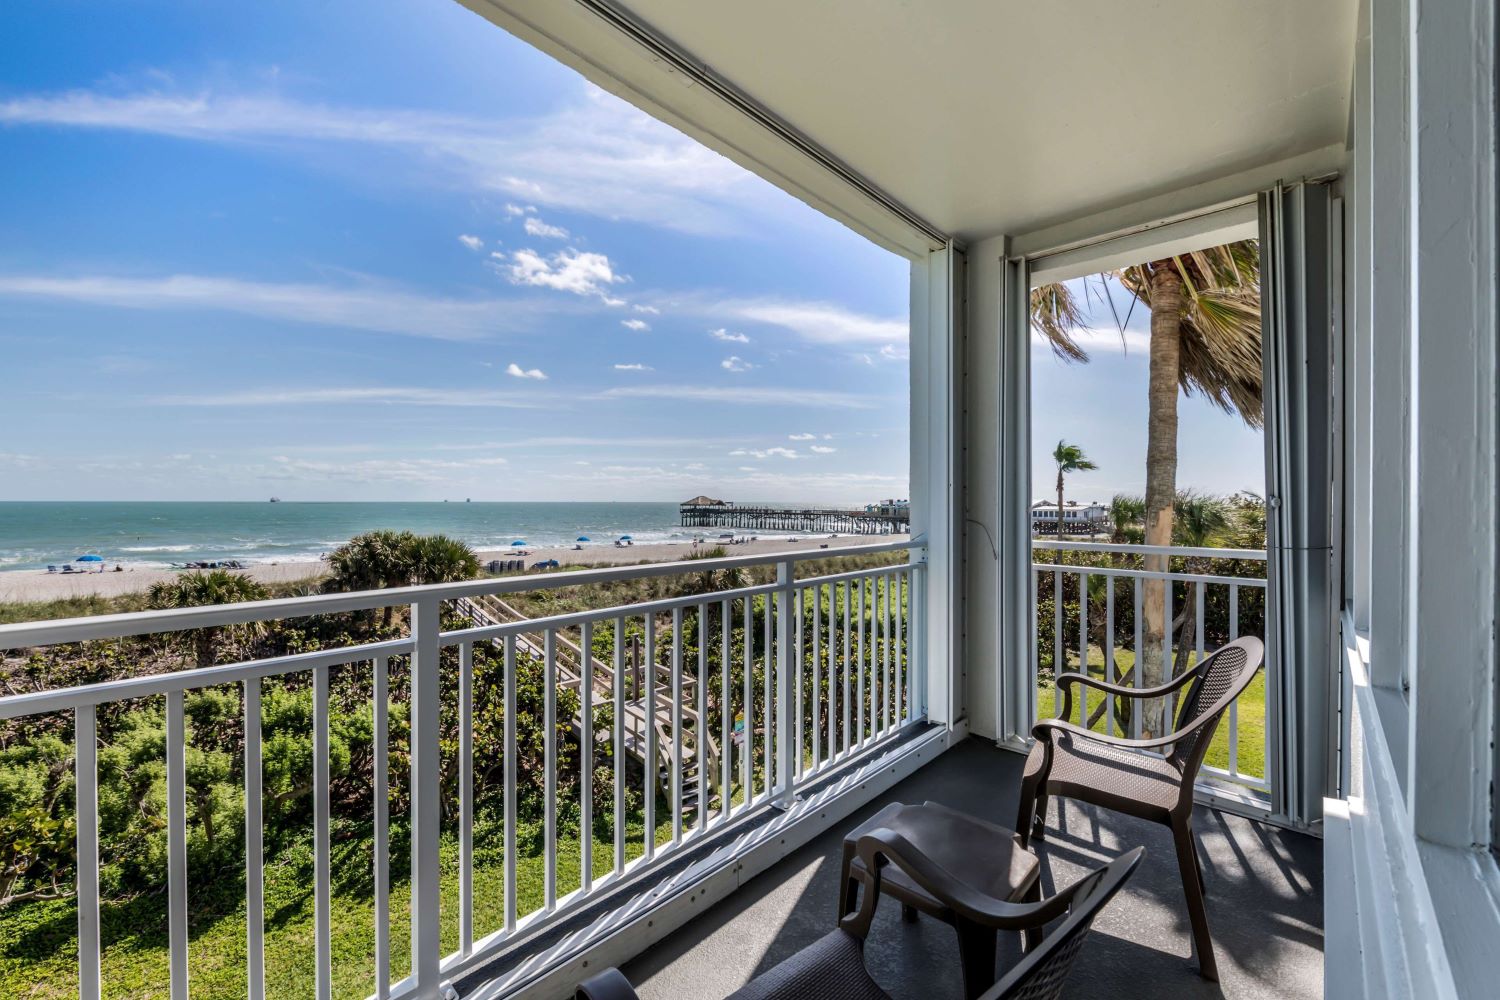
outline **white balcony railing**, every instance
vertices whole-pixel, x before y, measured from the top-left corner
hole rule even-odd
[[[1058,712],[1052,679],[1060,670],[1079,670],[1084,663],[1097,677],[1133,687],[1146,687],[1135,665],[1135,651],[1142,649],[1142,585],[1151,580],[1164,581],[1166,621],[1178,627],[1168,628],[1163,650],[1164,679],[1175,675],[1218,645],[1248,633],[1265,638],[1265,550],[1169,547],[1039,539],[1032,541],[1034,578],[1031,669],[1035,719]],[[1264,795],[1270,793],[1266,712],[1269,708],[1262,667],[1261,677],[1232,705],[1205,759],[1203,773]],[[1082,724],[1139,739],[1142,713],[1134,711],[1128,720],[1116,718],[1114,698],[1081,699]],[[1130,557],[1162,556],[1197,565],[1173,572],[1110,564],[1099,557],[1106,554],[1123,565],[1133,561]],[[1257,575],[1222,575],[1209,571],[1230,564]],[[1038,557],[1042,553],[1060,553],[1049,562]],[[1119,626],[1122,616],[1128,623],[1122,638]],[[1215,644],[1204,650],[1209,636]]]
[[[19,649],[409,605],[411,628],[404,638],[0,698],[0,721],[65,712],[74,722],[76,788],[79,997],[97,1000],[101,993],[98,741],[101,709],[164,695],[170,997],[189,997],[189,883],[185,694],[229,684],[242,691],[246,942],[244,977],[252,1000],[267,993],[262,688],[267,679],[310,676],[315,997],[328,1000],[334,991],[330,808],[330,672],[369,670],[373,760],[368,819],[373,831],[374,950],[368,976],[376,998],[433,997],[609,889],[623,886],[708,836],[772,808],[797,809],[797,792],[842,762],[885,744],[922,717],[924,663],[919,655],[924,564],[921,547],[903,542],[853,548],[627,567],[0,627],[0,649]],[[514,594],[665,576],[685,577],[775,565],[776,581],[521,621],[476,612],[467,626],[444,630],[442,617]],[[543,902],[528,912],[519,895],[517,663],[542,664]],[[393,708],[401,706],[391,667],[409,657],[410,849],[410,974],[393,981],[390,774]],[[476,680],[501,701],[503,844],[475,844],[475,741],[494,722],[476,723]],[[577,771],[577,801],[562,802],[559,792],[559,693],[577,691],[573,733],[587,757]],[[476,919],[476,849],[503,856],[503,904],[491,927]],[[799,580],[796,569],[809,560],[910,550],[910,561]],[[561,863],[559,811],[576,807],[580,816],[576,878],[560,879]],[[441,771],[445,754],[457,759],[457,817],[445,829],[457,840],[457,893],[441,846],[452,799]],[[603,790],[613,811],[611,856],[594,858],[593,809]],[[594,764],[604,754],[614,763],[612,789],[594,789]],[[609,732],[595,732],[595,707],[612,706]],[[456,747],[442,745],[440,734],[456,712]],[[501,664],[501,676],[475,677],[480,662]],[[457,681],[444,680],[440,665],[451,662],[457,652]],[[627,837],[638,795],[640,840]],[[440,946],[450,934],[456,906],[457,948]],[[633,776],[623,764],[633,753],[642,765]],[[683,652],[691,635],[697,656]]]

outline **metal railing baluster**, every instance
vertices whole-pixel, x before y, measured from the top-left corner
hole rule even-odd
[[[670,793],[672,802],[672,846],[681,844],[683,830],[683,713],[683,653],[681,635],[683,623],[683,608],[673,608],[673,628],[671,658],[671,714],[672,736]]]
[[[78,707],[74,714],[75,760],[75,825],[79,984],[79,1000],[99,1000],[102,985],[101,964],[98,821],[97,719],[95,705]]]
[[[613,743],[612,766],[614,789],[614,814],[613,818],[614,868],[616,875],[622,875],[625,867],[625,723],[626,711],[624,646],[625,642],[625,618],[621,616],[615,619],[613,659]]]
[[[169,940],[170,1000],[188,1000],[189,992],[187,881],[188,877],[186,835],[184,691],[174,690],[167,693],[167,715],[165,741],[167,785]]]
[[[504,928],[507,933],[514,933],[518,920],[517,879],[518,852],[517,835],[517,789],[518,781],[516,636],[512,634],[504,637],[504,763],[503,772],[504,794]]]
[[[593,626],[591,622],[583,622],[580,631],[580,655],[581,700],[579,774],[580,796],[580,891],[586,894],[591,890],[593,877],[593,775],[595,750],[593,708]]]
[[[372,767],[374,844],[372,861],[375,904],[375,1000],[388,1000],[390,985],[389,844],[389,662],[384,656],[373,659],[373,754]],[[248,692],[254,683],[258,731],[259,690],[257,681],[247,683],[247,721],[250,716]],[[259,796],[259,765],[257,760],[256,791]],[[259,750],[259,735],[257,731],[257,758]],[[260,995],[252,989],[251,997]]]
[[[313,761],[314,854],[315,934],[315,994],[318,1000],[332,1000],[332,946],[330,813],[329,732],[329,667],[321,667],[313,670]]]
[[[474,937],[473,856],[473,821],[474,817],[473,780],[473,644],[466,642],[459,645],[458,717],[459,723],[458,781],[459,785],[459,872],[460,888],[459,911],[459,952],[465,956],[471,954]]]

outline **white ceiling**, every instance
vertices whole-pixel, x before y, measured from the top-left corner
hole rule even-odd
[[[1345,138],[1358,0],[820,0],[623,0],[624,7],[941,230],[963,239],[1021,233],[1338,143]],[[552,0],[464,0],[625,96],[749,164],[772,165],[761,172],[827,210],[839,198],[765,153],[744,129],[718,120],[692,88],[660,82],[671,77],[596,40],[602,20],[579,5]]]

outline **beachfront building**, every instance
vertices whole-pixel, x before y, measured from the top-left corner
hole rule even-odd
[[[164,695],[172,997],[187,998],[190,962],[183,693],[201,685],[256,684],[277,672],[352,669],[411,655],[410,972],[392,973],[392,899],[383,787],[375,790],[374,952],[331,950],[328,812],[319,811],[310,870],[320,931],[314,948],[315,996],[330,997],[334,963],[360,962],[380,999],[564,997],[580,979],[619,963],[654,996],[721,996],[832,927],[842,835],[882,803],[931,799],[1011,825],[1038,711],[1034,581],[1079,569],[1033,563],[1028,298],[1030,287],[1254,237],[1261,243],[1269,537],[1258,582],[1188,575],[1178,594],[1225,586],[1220,606],[1264,600],[1264,716],[1196,784],[1197,839],[1181,843],[1129,816],[1054,801],[1046,846],[1048,893],[1136,844],[1148,855],[1084,944],[1067,996],[1486,997],[1500,980],[1500,793],[1497,789],[1497,547],[1496,10],[1492,0],[1310,0],[1021,3],[704,4],[685,0],[464,0],[486,18],[911,261],[911,535],[878,545],[902,560],[817,583],[800,572],[807,556],[768,556],[775,581],[681,600],[558,615],[531,630],[636,631],[666,616],[738,616],[775,665],[746,697],[752,719],[708,713],[724,745],[765,733],[764,783],[690,813],[676,755],[667,798],[642,793],[654,836],[624,844],[620,785],[547,805],[545,897],[518,904],[513,846],[501,888],[476,880],[469,774],[440,782],[443,754],[469,761],[471,728],[445,748],[439,721],[472,706],[438,681],[439,652],[526,634],[524,624],[445,632],[438,608],[451,598],[676,572],[659,566],[488,581],[65,622],[0,625],[0,647],[27,647],[403,602],[411,607],[411,634],[371,647],[320,650],[286,660],[0,697],[5,716],[56,712],[76,720],[79,996],[100,997],[95,724],[100,705]],[[809,589],[901,595],[882,626],[905,638],[882,703],[838,701],[824,730],[795,712],[794,679],[846,665],[803,639]],[[955,982],[954,936],[926,921],[905,930],[882,907],[874,972],[894,989],[926,994]],[[246,787],[248,941],[215,961],[243,964],[252,1000],[266,981],[259,767]],[[1178,860],[1206,879],[1219,985],[1204,982],[1190,954]],[[556,839],[557,810],[613,811],[615,836],[602,857]],[[678,654],[650,695],[697,709],[706,684],[684,686]],[[312,783],[327,797],[326,694],[316,704]],[[864,616],[838,621],[840,651],[870,657]],[[375,752],[385,754],[384,681],[376,674]],[[626,697],[590,684],[579,671],[580,698]],[[250,726],[243,753],[259,764],[259,729]],[[480,894],[504,904],[476,923]],[[745,752],[718,761],[752,775]]]
[[[1062,529],[1065,534],[1093,534],[1107,529],[1109,525],[1109,509],[1096,502],[1086,504],[1064,500],[1062,512]],[[1032,530],[1039,533],[1058,530],[1059,519],[1057,502],[1043,499],[1033,503],[1030,510]]]

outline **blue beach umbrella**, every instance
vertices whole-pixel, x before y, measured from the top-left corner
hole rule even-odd
[[[587,536],[580,536],[575,540],[580,543],[586,542],[590,542],[592,540]]]
[[[102,556],[95,554],[86,554],[79,557],[74,561],[79,562],[103,562],[104,560]]]
[[[633,540],[631,535],[628,534],[620,536],[619,541],[629,541]]]
[[[518,539],[511,542],[511,547],[524,547],[528,544],[523,540]]]

